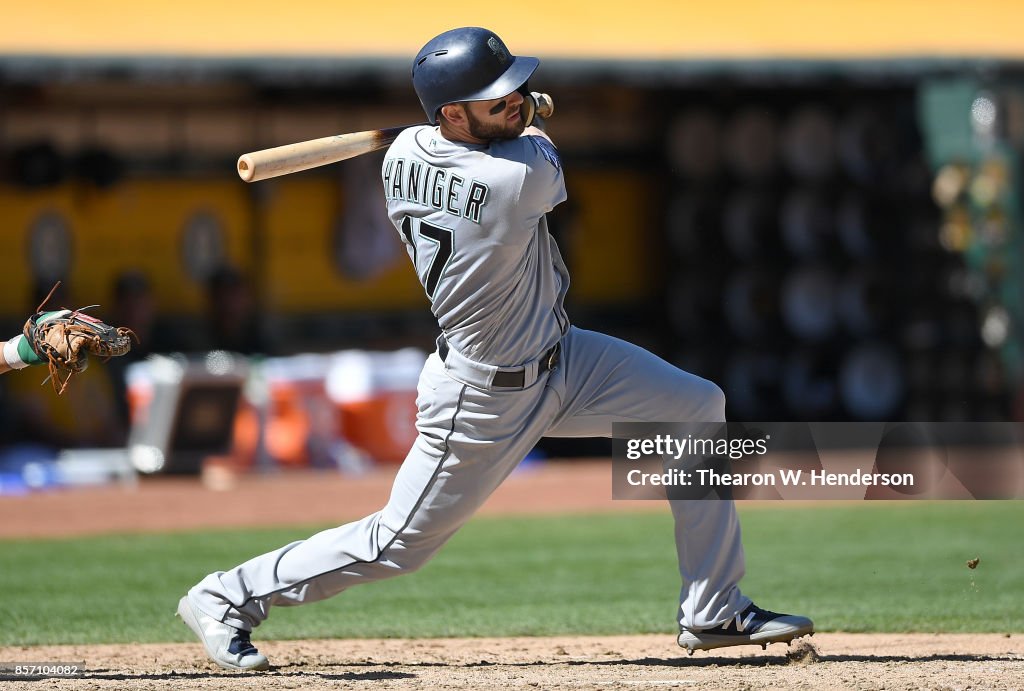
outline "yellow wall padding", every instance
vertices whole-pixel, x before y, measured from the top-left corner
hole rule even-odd
[[[204,243],[200,229],[200,247],[193,247],[191,254],[208,265],[222,260],[246,272],[252,269],[253,247],[251,206],[245,187],[236,181],[201,180],[187,181],[124,181],[105,191],[74,183],[36,192],[0,186],[0,208],[4,209],[5,252],[0,253],[0,272],[5,278],[4,298],[0,302],[0,314],[12,316],[24,313],[31,299],[32,273],[30,255],[31,229],[45,214],[61,218],[70,238],[70,267],[63,275],[70,300],[85,304],[100,303],[108,306],[113,300],[113,283],[119,272],[129,269],[140,270],[149,277],[159,310],[171,313],[197,313],[203,306],[203,284],[188,268],[186,241],[188,221],[200,216],[215,227]]]

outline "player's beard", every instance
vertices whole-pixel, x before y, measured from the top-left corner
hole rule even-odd
[[[466,107],[465,111],[469,127],[470,134],[478,139],[487,141],[496,140],[511,139],[519,137],[525,129],[525,125],[521,117],[511,124],[506,120],[502,125],[491,123],[485,123],[477,119]]]

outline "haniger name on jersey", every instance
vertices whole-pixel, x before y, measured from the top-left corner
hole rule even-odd
[[[482,207],[486,204],[489,191],[487,185],[475,179],[468,180],[449,170],[431,166],[421,161],[398,158],[387,158],[384,164],[382,174],[386,199],[391,200],[401,200],[444,211],[480,224]]]

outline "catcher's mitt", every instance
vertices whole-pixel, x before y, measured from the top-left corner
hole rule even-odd
[[[73,373],[84,371],[88,365],[88,355],[92,354],[105,359],[123,355],[130,351],[132,340],[139,341],[134,332],[126,327],[113,327],[94,317],[84,314],[84,310],[89,309],[95,305],[74,310],[64,308],[56,311],[42,311],[60,282],[57,283],[37,309],[36,313],[27,319],[23,330],[24,336],[36,354],[48,364],[50,380],[58,396],[64,392]]]

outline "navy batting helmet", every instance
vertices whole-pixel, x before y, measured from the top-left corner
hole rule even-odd
[[[427,43],[416,56],[412,72],[414,88],[431,123],[436,124],[438,110],[447,103],[493,99],[506,95],[516,90],[526,82],[539,65],[539,59],[532,57],[512,56],[500,38],[489,30],[477,27],[463,27],[442,33]]]

